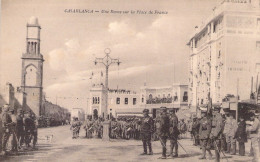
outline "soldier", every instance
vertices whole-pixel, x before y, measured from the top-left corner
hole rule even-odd
[[[9,111],[9,107],[10,108],[8,104],[5,104],[3,107],[2,118],[3,134],[2,149],[2,153],[0,154],[5,155],[6,153],[6,146],[8,141],[11,134],[11,132],[10,134],[12,123],[13,125],[11,117],[8,111]]]
[[[251,113],[251,121],[253,122],[246,122],[248,126],[247,125],[246,132],[247,130],[250,134],[249,138],[251,139],[251,148],[254,156],[252,161],[255,162],[259,162],[260,153],[259,152],[259,142],[258,144],[259,139],[260,123],[258,118],[259,114],[260,113],[253,112],[255,113]]]
[[[215,152],[215,157],[216,155],[215,161],[218,162],[220,161],[221,142],[223,130],[223,120],[222,115],[218,112],[220,112],[220,108],[219,106],[215,106],[214,109],[212,120],[212,127],[210,135],[210,137],[212,140],[214,146]]]
[[[239,154],[240,156],[244,156],[245,154],[245,142],[247,142],[246,124],[246,123],[243,116],[240,116],[240,120],[238,126],[238,128],[236,132],[235,137],[239,144]]]
[[[80,122],[79,122],[77,117],[73,117],[73,121],[71,125],[71,128],[69,128],[73,131],[73,135],[72,139],[74,139],[78,138],[78,136],[79,130],[81,125]]]
[[[13,124],[12,124],[10,128],[10,132],[12,136],[12,140],[11,144],[12,146],[11,150],[16,154],[17,154],[18,148],[17,141],[18,143],[16,131],[17,123],[16,115],[14,113],[14,109],[10,109],[9,111],[12,121]]]
[[[233,114],[230,114],[229,121],[228,119],[226,123],[224,124],[227,125],[226,131],[225,135],[226,133],[227,143],[227,152],[229,153],[231,150],[231,155],[235,155],[236,153],[236,142],[235,135],[238,125],[237,127],[237,123],[235,119],[234,118]]]
[[[170,122],[169,118],[167,114],[167,109],[168,108],[164,107],[159,108],[161,109],[161,115],[159,121],[159,137],[162,147],[162,157],[159,157],[162,159],[166,159],[166,145],[167,139],[169,135],[169,122]]]
[[[25,143],[28,149],[30,146],[30,144],[33,137],[34,139],[34,135],[35,125],[34,120],[32,118],[31,112],[29,111],[28,110],[25,114],[24,122],[25,134]]]
[[[174,157],[178,157],[178,137],[180,133],[179,129],[178,128],[178,117],[176,115],[174,110],[172,108],[170,111],[170,117],[169,115],[170,122],[169,127],[170,125],[169,131],[170,147],[170,155],[168,156]],[[173,156],[173,150],[175,147],[175,153]]]
[[[33,139],[33,149],[37,148],[36,147],[36,145],[38,137],[38,121],[35,115],[36,114],[30,113],[30,118],[32,119],[33,123],[33,125],[31,127],[31,135]]]
[[[153,120],[149,115],[149,111],[148,109],[144,109],[143,112],[143,116],[144,116],[141,120],[141,137],[143,144],[143,148],[144,152],[140,155],[147,155],[147,146],[148,144],[149,151],[149,155],[153,155],[152,147],[151,142],[151,138],[153,131]]]
[[[209,158],[211,161],[212,157],[212,154],[210,150],[210,143],[209,139],[211,131],[211,121],[206,115],[207,112],[206,111],[202,111],[201,114],[200,126],[199,131],[199,135],[200,143],[202,150],[202,156],[198,159],[206,159],[206,152],[207,150],[209,154]]]
[[[0,152],[2,152],[2,136],[3,132],[2,121],[2,107],[0,107]]]
[[[192,127],[192,132],[194,139],[194,144],[195,146],[199,145],[199,119],[196,117],[194,117]]]

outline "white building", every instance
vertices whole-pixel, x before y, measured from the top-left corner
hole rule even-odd
[[[83,109],[81,108],[73,108],[71,112],[71,117],[73,120],[73,117],[77,117],[79,120],[80,121],[84,121],[85,119],[85,113]]]
[[[190,50],[189,86],[189,102],[195,110],[196,105],[203,104],[207,104],[209,94],[212,99],[213,103],[221,103],[224,97],[229,94],[236,96],[239,96],[240,100],[245,100],[250,98],[252,77],[256,75],[257,71],[260,67],[260,0],[240,0],[234,1],[230,0],[226,0],[214,9],[212,15],[200,26],[196,30],[190,39],[188,43]]]
[[[128,90],[118,89],[120,90],[114,89],[115,90],[110,89],[108,95],[108,107],[107,111],[109,115],[115,117],[120,116],[137,115],[141,115],[144,108],[149,109],[151,114],[155,115],[157,109],[163,106],[168,108],[172,108],[179,109],[184,107],[188,108],[188,85],[176,84],[171,85],[173,86],[163,87],[141,87],[139,94]],[[90,97],[88,101],[88,108],[86,112],[88,115],[92,115],[95,117],[100,117],[98,116],[104,117],[105,105],[105,91],[104,87],[101,83],[100,85],[96,85],[91,88],[90,93]]]

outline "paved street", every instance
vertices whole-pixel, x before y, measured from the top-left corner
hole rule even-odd
[[[161,154],[161,144],[157,141],[153,143],[154,156],[143,156],[139,155],[142,151],[141,141],[131,140],[112,140],[109,142],[105,142],[100,139],[83,139],[84,133],[85,132],[81,131],[81,138],[75,140],[71,139],[71,133],[68,126],[61,126],[59,127],[47,128],[39,129],[39,139],[38,150],[34,151],[30,151],[20,152],[18,156],[9,156],[2,160],[6,162],[14,161],[17,162],[29,162],[38,161],[42,162],[73,161],[79,162],[88,161],[169,161],[173,160],[173,159],[169,159],[165,160],[158,159]],[[179,149],[179,158],[174,159],[176,161],[188,161],[186,162],[195,161],[199,161],[200,151],[198,147],[192,145],[192,142],[188,139],[184,139],[179,141],[185,148],[188,151],[189,155],[186,154],[180,146]],[[241,162],[250,161],[251,157],[245,156],[246,157],[234,156],[228,156],[228,161]],[[52,139],[47,140],[45,136],[50,136],[53,135]],[[248,156],[249,147],[247,142],[247,154]],[[210,161],[208,160],[200,160],[203,162]],[[222,161],[227,161],[226,159],[222,159]]]

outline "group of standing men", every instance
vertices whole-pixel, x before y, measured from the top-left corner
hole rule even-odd
[[[32,146],[29,145],[32,141],[33,145],[33,149],[35,148],[37,141],[37,121],[35,115],[30,111],[25,112],[21,109],[17,109],[17,114],[15,114],[15,110],[10,108],[11,107],[7,104],[6,104],[2,107],[1,111],[2,110],[0,117],[0,147],[1,155],[6,155],[7,153],[7,146],[10,138],[11,136],[11,151],[15,154],[17,154],[19,150],[25,149],[22,147],[25,143],[26,149]]]
[[[238,142],[239,150],[239,156],[245,156],[245,142],[247,142],[247,137],[251,138],[251,148],[250,153],[253,157],[253,161],[258,162],[259,160],[260,135],[260,131],[259,114],[257,113],[250,113],[250,121],[245,121],[244,117],[245,116],[241,115],[237,124],[237,122],[233,115],[227,112],[225,116],[220,115],[220,107],[217,106],[213,108],[213,113],[211,114],[206,111],[201,111],[201,119],[197,119],[193,121],[192,129],[192,133],[194,137],[195,141],[195,145],[199,145],[202,150],[202,156],[198,159],[206,159],[206,152],[210,153],[209,154],[209,159],[212,159],[211,149],[215,149],[215,161],[220,162],[220,154],[222,154],[224,158],[227,158],[226,154],[236,155],[236,142]]]
[[[140,155],[153,155],[151,140],[152,134],[155,133],[158,137],[161,143],[162,147],[162,155],[159,159],[165,159],[167,158],[166,153],[166,143],[168,138],[170,141],[170,154],[168,155],[172,158],[174,157],[178,157],[178,137],[180,133],[178,129],[178,119],[176,115],[174,110],[170,110],[170,114],[167,113],[167,108],[163,107],[161,107],[161,112],[160,116],[156,119],[156,132],[154,132],[154,125],[152,117],[149,116],[149,110],[144,108],[143,113],[144,117],[141,120],[141,137],[143,144],[143,148],[144,152]],[[149,154],[147,151],[147,145],[149,149]],[[173,155],[173,150],[175,147],[175,151]]]

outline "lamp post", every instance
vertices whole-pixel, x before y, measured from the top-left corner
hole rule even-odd
[[[108,107],[108,73],[109,67],[110,65],[115,63],[119,66],[121,62],[120,63],[119,59],[114,59],[109,56],[109,55],[111,51],[109,48],[107,48],[103,51],[105,52],[105,57],[101,58],[96,58],[94,62],[96,66],[99,63],[103,64],[105,66],[106,70],[105,87],[105,100],[104,115],[105,121],[103,127],[103,140],[109,140],[109,122],[107,121],[108,113],[107,111]]]

